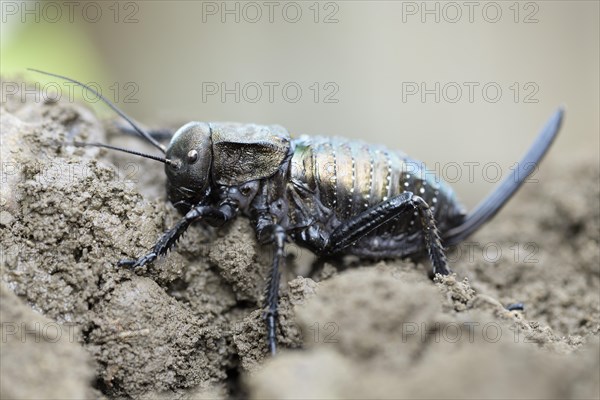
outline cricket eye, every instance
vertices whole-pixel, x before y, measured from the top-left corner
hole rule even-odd
[[[192,164],[196,162],[198,159],[198,151],[196,150],[190,150],[187,155],[188,160],[188,164]]]

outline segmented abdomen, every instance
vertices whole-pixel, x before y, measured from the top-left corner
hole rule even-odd
[[[341,138],[303,136],[295,140],[295,149],[292,161],[291,177],[307,185],[309,189],[315,192],[323,205],[333,211],[338,220],[344,221],[371,207],[381,203],[405,191],[409,191],[423,198],[430,205],[441,230],[454,224],[453,218],[459,218],[464,208],[456,201],[453,191],[433,174],[425,169],[423,164],[397,151],[391,151],[384,147],[365,143],[361,141]],[[403,221],[415,225],[411,218]]]

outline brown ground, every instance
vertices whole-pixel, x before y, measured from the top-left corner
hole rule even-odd
[[[265,331],[259,307],[269,255],[256,244],[247,220],[241,218],[216,233],[194,225],[175,251],[139,275],[116,266],[117,260],[142,255],[179,216],[164,200],[164,175],[160,163],[91,148],[58,147],[52,140],[69,138],[123,144],[153,152],[136,140],[113,137],[87,108],[72,104],[21,104],[16,96],[1,104],[2,161],[0,290],[2,332],[0,398],[224,398],[228,397],[285,398],[599,398],[600,354],[600,199],[598,159],[578,160],[567,166],[544,165],[537,184],[529,183],[498,217],[461,248],[462,256],[451,255],[455,275],[433,283],[426,278],[426,265],[397,261],[337,270],[329,264],[314,279],[290,276],[281,301],[280,355],[273,359],[266,357]],[[311,258],[307,251],[291,246],[296,258],[289,269],[310,263]],[[523,301],[526,311],[506,311],[504,305]],[[501,258],[492,263],[495,247],[502,250]]]

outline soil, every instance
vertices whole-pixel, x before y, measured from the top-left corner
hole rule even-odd
[[[466,243],[449,254],[454,275],[430,281],[427,276],[428,263],[397,260],[368,263],[350,259],[324,267],[309,277],[299,276],[314,259],[307,251],[292,245],[280,303],[278,356],[268,356],[261,306],[262,292],[269,263],[269,251],[258,245],[247,219],[239,218],[218,231],[195,224],[168,256],[139,272],[117,266],[117,260],[142,256],[181,215],[165,200],[163,165],[154,161],[91,147],[79,148],[59,144],[71,140],[108,143],[154,154],[152,147],[117,133],[114,120],[100,121],[86,105],[34,101],[34,96],[2,95],[0,126],[2,146],[0,313],[2,327],[0,398],[248,398],[600,398],[600,174],[597,157],[580,158],[567,165],[545,165],[499,215]],[[523,309],[507,310],[505,306],[523,302]]]

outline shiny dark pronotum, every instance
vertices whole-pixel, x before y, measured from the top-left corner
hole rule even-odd
[[[73,143],[105,147],[148,157],[165,163],[168,199],[186,215],[174,227],[163,234],[151,251],[137,259],[120,261],[119,265],[139,268],[167,253],[193,222],[201,221],[217,228],[239,215],[251,218],[259,243],[274,245],[274,258],[266,287],[264,305],[269,351],[276,353],[276,324],[280,277],[284,262],[284,248],[286,241],[291,240],[322,257],[336,257],[350,253],[365,259],[415,256],[427,252],[432,264],[432,274],[450,274],[444,248],[460,243],[493,217],[520,187],[541,160],[558,133],[565,112],[561,108],[552,116],[518,165],[514,174],[508,177],[470,213],[466,213],[451,189],[432,174],[422,169],[421,164],[400,152],[354,140],[335,138],[301,136],[294,140],[283,127],[251,124],[190,122],[176,131],[166,149],[153,136],[140,128],[115,106],[92,89],[77,81],[63,76],[37,71],[76,83],[98,96],[129,123],[135,132],[159,149],[166,157],[150,156],[98,143]]]

